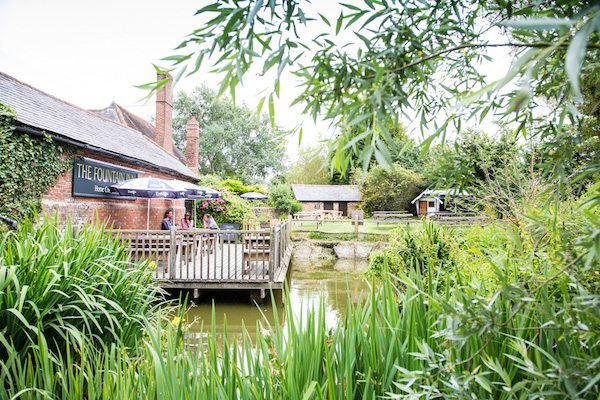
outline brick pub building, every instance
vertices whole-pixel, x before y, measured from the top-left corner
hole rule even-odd
[[[105,109],[93,111],[80,108],[43,92],[0,72],[0,102],[13,108],[17,112],[16,133],[38,137],[47,135],[56,141],[67,145],[73,152],[62,156],[73,156],[73,165],[42,198],[43,212],[57,212],[62,221],[69,217],[77,224],[98,219],[121,229],[146,229],[148,199],[125,199],[109,192],[108,187],[123,180],[139,177],[151,177],[197,182],[199,125],[194,117],[188,122],[186,138],[188,148],[185,157],[174,147],[172,139],[172,88],[170,84],[163,86],[157,94],[156,107],[156,127],[114,103]],[[185,210],[184,200],[151,199],[149,229],[159,229],[165,209],[170,208],[174,210],[176,223],[180,220]]]

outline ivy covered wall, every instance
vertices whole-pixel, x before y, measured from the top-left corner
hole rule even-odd
[[[30,214],[33,209],[40,210],[42,197],[56,182],[58,177],[68,170],[73,158],[60,156],[64,153],[71,154],[71,149],[56,143],[50,137],[40,138],[14,132],[14,125],[16,118],[16,113],[9,107],[0,102],[0,213],[18,219]]]

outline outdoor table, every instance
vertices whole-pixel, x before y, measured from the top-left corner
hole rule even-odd
[[[250,262],[270,261],[270,236],[250,235],[245,235],[243,241],[243,261],[244,273],[249,273]]]

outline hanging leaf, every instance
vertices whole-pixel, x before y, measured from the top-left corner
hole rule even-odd
[[[269,109],[269,115],[271,126],[274,127],[275,125],[275,111],[273,95],[272,93],[270,96],[269,94],[269,101],[268,105]]]
[[[340,12],[340,14],[337,20],[336,27],[336,35],[339,34],[340,30],[341,30],[344,18],[343,12]]]
[[[587,22],[574,36],[569,45],[566,56],[565,63],[565,69],[573,92],[577,97],[581,97],[580,78],[579,76],[586,53],[588,41],[588,39],[593,30],[593,24],[594,20],[598,20],[598,16],[592,20]]]

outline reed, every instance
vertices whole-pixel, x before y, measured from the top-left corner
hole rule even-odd
[[[114,342],[129,348],[136,345],[143,332],[147,320],[152,317],[157,297],[157,290],[149,270],[142,264],[132,267],[129,257],[119,241],[106,232],[104,227],[83,227],[76,235],[70,223],[63,229],[58,229],[56,219],[48,218],[37,227],[30,221],[23,222],[18,230],[5,233],[0,244],[0,318],[2,322],[0,334],[0,356],[5,359],[12,352],[27,354],[41,346],[51,352],[75,351],[80,348],[102,347]]]
[[[285,311],[285,322],[279,320],[275,309],[273,325],[257,324],[257,339],[253,340],[245,328],[241,338],[228,337],[226,321],[222,338],[216,334],[214,315],[206,333],[195,341],[187,340],[181,311],[177,318],[162,316],[154,320],[147,320],[137,349],[126,348],[121,341],[108,341],[99,347],[85,340],[76,355],[69,347],[59,352],[50,351],[43,335],[37,335],[29,353],[11,353],[8,358],[0,360],[0,380],[6,383],[0,398],[77,398],[98,399],[131,398],[188,399],[312,399],[435,398],[454,399],[599,398],[600,369],[598,296],[569,279],[556,279],[555,271],[546,267],[546,283],[516,282],[510,271],[523,265],[524,257],[493,258],[500,287],[491,294],[477,281],[459,280],[452,276],[459,272],[443,263],[423,269],[421,264],[393,276],[382,274],[386,278],[373,285],[370,297],[362,304],[350,305],[342,324],[328,330],[325,320],[325,307],[294,314],[289,306]]]

